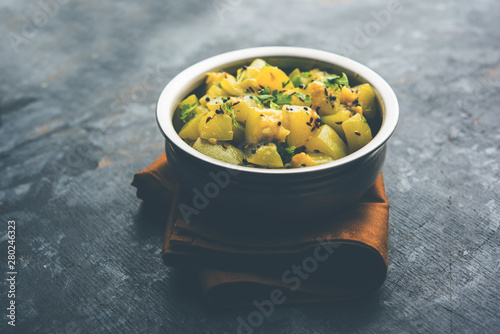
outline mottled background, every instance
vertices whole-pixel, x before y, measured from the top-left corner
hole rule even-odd
[[[17,221],[17,333],[235,333],[238,316],[246,317],[251,310],[212,311],[203,304],[196,284],[188,273],[165,267],[160,259],[165,219],[144,209],[130,184],[133,174],[147,166],[162,152],[163,141],[154,119],[155,103],[163,86],[178,72],[197,61],[225,51],[253,46],[284,45],[316,48],[346,55],[376,70],[394,89],[400,101],[401,122],[390,144],[384,174],[391,206],[388,280],[380,290],[363,300],[333,304],[280,307],[253,333],[498,333],[500,322],[499,228],[500,218],[499,134],[500,74],[500,2],[493,0],[400,1],[396,9],[387,0],[273,1],[255,0],[163,1],[3,0],[0,6],[0,264],[0,310],[7,308],[7,220]],[[5,311],[1,311],[0,332],[10,332]]]

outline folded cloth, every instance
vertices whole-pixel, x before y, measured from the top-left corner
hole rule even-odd
[[[145,201],[170,202],[171,208],[167,223],[163,254],[164,262],[170,266],[185,266],[193,268],[201,283],[203,294],[209,303],[218,307],[245,306],[263,300],[270,300],[276,304],[284,302],[304,302],[344,300],[359,297],[373,292],[383,284],[387,271],[389,207],[386,197],[382,175],[356,205],[341,213],[334,213],[320,222],[291,222],[290,226],[302,225],[301,229],[287,228],[282,223],[278,229],[263,230],[262,224],[254,228],[247,226],[238,226],[237,212],[232,223],[204,219],[202,214],[186,223],[177,209],[180,195],[173,175],[164,153],[147,169],[136,174],[132,183],[137,189],[137,196]]]

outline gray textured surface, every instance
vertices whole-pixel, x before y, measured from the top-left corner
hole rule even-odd
[[[199,60],[228,50],[261,45],[285,45],[311,47],[348,55],[374,69],[393,86],[401,104],[401,123],[390,144],[384,174],[391,205],[389,275],[384,287],[366,299],[346,303],[279,307],[254,333],[444,333],[498,333],[500,325],[499,225],[500,219],[499,133],[500,75],[500,1],[401,1],[401,12],[393,14],[387,25],[376,24],[373,12],[388,9],[388,1],[288,1],[278,2],[225,0],[217,1],[67,1],[44,21],[36,1],[1,1],[0,14],[2,45],[0,52],[0,215],[1,311],[7,308],[6,294],[7,220],[17,219],[17,333],[214,333],[235,332],[238,316],[246,317],[251,310],[215,311],[203,306],[195,283],[182,271],[165,267],[160,259],[164,220],[147,218],[130,184],[133,173],[149,165],[162,151],[163,141],[154,121],[154,106],[162,87],[179,71]],[[6,324],[5,311],[1,312],[0,332],[10,331]],[[14,51],[12,36],[26,36]],[[36,21],[41,27],[24,29],[25,21]],[[364,29],[372,31],[371,37],[360,37]]]

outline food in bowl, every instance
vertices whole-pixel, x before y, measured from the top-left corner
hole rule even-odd
[[[222,221],[221,215],[225,215],[228,222],[234,222],[233,226],[240,226],[242,220],[254,223],[261,222],[265,227],[283,223],[288,227],[293,222],[297,222],[297,226],[323,221],[334,213],[344,210],[358,201],[379,176],[384,164],[389,140],[396,128],[399,116],[398,102],[394,92],[386,81],[371,69],[351,59],[325,51],[293,47],[278,47],[274,46],[237,50],[207,58],[188,67],[171,79],[160,95],[156,108],[156,119],[160,130],[165,139],[165,153],[179,187],[179,198],[197,212],[214,216],[213,222]],[[373,133],[373,139],[363,148],[340,159],[315,166],[302,168],[252,168],[220,161],[196,150],[177,134],[185,123],[180,120],[178,106],[180,102],[193,92],[198,97],[205,96],[207,72],[223,70],[237,76],[237,69],[251,63],[257,57],[290,73],[296,66],[303,71],[319,68],[330,73],[346,73],[351,87],[368,82],[376,95],[377,105],[377,115],[375,119],[367,119]],[[193,145],[196,140],[189,140]]]
[[[210,157],[236,165],[265,168],[297,168],[315,166],[337,160],[360,149],[373,139],[370,123],[378,117],[378,103],[372,88],[368,83],[350,87],[348,78],[345,73],[333,74],[317,69],[306,71],[295,69],[288,75],[282,70],[260,59],[255,59],[252,63],[237,70],[235,76],[224,71],[206,73],[205,84],[180,102],[174,116],[174,123],[181,125],[178,131],[180,137],[198,151]]]

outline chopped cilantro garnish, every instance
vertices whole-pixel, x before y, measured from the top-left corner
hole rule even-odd
[[[311,74],[308,72],[300,72],[302,73],[295,75],[292,79],[291,77],[292,84],[293,82],[294,87],[299,87],[302,83],[302,78],[311,78]]]
[[[265,87],[259,91],[259,95],[257,96],[260,100],[262,103],[266,103],[275,99],[276,98],[272,95],[271,94],[270,89],[269,87]]]
[[[227,102],[221,106],[223,111],[224,111],[232,117],[233,126],[238,124],[235,118],[234,108],[233,107],[233,103],[231,102]]]
[[[290,82],[290,78],[288,81],[284,82],[282,82],[282,88],[285,88]]]
[[[291,161],[291,160],[294,155],[294,154],[296,147],[294,146],[290,146],[288,147],[279,147],[278,149],[278,153],[280,156],[282,160],[285,164]]]
[[[216,85],[218,85],[218,87],[222,89],[221,83],[220,82]]]
[[[269,106],[270,102],[274,100],[275,100],[275,96],[272,95],[269,87],[266,87],[258,91],[259,95],[257,95],[258,98],[264,105]]]
[[[269,102],[269,107],[273,109],[280,110],[281,110],[281,107],[277,104],[272,101]]]
[[[265,106],[270,107],[270,103],[272,102],[278,105],[287,104],[291,102],[292,96],[288,94],[284,94],[283,92],[279,92],[276,89],[271,92],[269,87],[265,87],[259,91],[259,95],[257,96],[259,99]]]
[[[194,104],[183,104],[180,109],[180,119],[185,123],[186,123],[186,119],[190,117],[193,113],[196,107],[197,107],[197,103],[192,103]]]
[[[311,98],[310,95],[306,94],[305,95],[299,92],[298,91],[295,95],[302,101],[306,103],[310,102]]]
[[[325,83],[326,87],[338,89],[342,88],[344,86],[348,86],[349,84],[348,79],[345,73],[342,73],[342,77],[339,76],[334,74],[329,76],[325,77],[323,82]]]
[[[279,92],[275,95],[274,94],[276,91],[277,90],[273,91],[273,96],[277,96],[276,97],[276,104],[287,104],[291,102],[292,96],[288,94],[283,94],[283,92]]]
[[[269,87],[266,87],[262,89],[259,91],[259,94],[270,94],[271,92]]]

